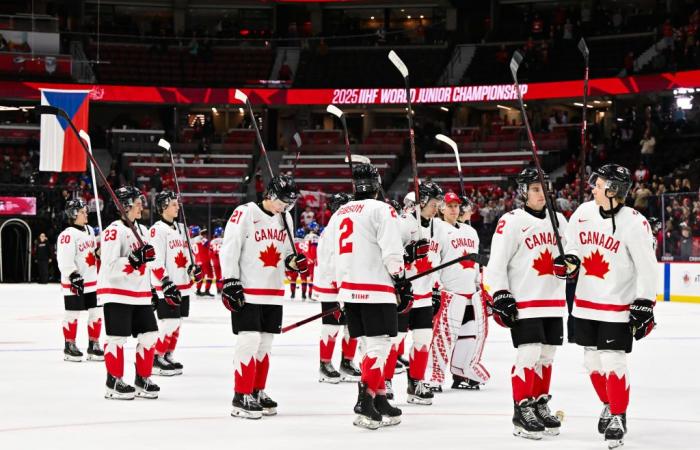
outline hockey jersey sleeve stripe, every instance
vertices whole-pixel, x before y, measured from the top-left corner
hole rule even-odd
[[[395,290],[393,286],[373,284],[359,283],[343,282],[340,287],[340,289],[352,290],[363,291],[373,291],[380,292],[395,293]]]
[[[313,289],[314,291],[318,291],[319,293],[330,294],[338,294],[340,290],[336,287],[332,287],[328,288],[319,286],[318,285],[314,285]]]
[[[285,292],[284,290],[257,288],[244,288],[244,294],[254,295],[275,296],[284,296]]]
[[[577,307],[584,308],[599,310],[604,311],[616,311],[620,312],[629,310],[629,305],[609,304],[597,303],[577,298],[575,298],[575,304]]]
[[[516,304],[518,309],[529,308],[554,307],[558,308],[566,306],[566,300],[562,299],[549,299],[547,300],[539,300],[517,301]]]
[[[114,288],[102,288],[97,290],[97,295],[110,295],[108,294],[117,295],[135,297],[142,298],[147,297],[151,297],[152,295],[151,291],[134,291],[122,289]]]
[[[419,300],[428,298],[432,298],[432,292],[425,294],[421,294],[417,295],[415,293],[413,297],[414,299],[415,300]]]
[[[98,281],[95,281],[91,282],[85,282],[84,284],[84,288],[95,286],[96,286],[97,282]],[[61,283],[61,285],[62,287],[67,289],[71,287],[71,284]]]

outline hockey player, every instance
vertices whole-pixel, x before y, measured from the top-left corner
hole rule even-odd
[[[215,279],[216,288],[217,294],[220,294],[223,283],[222,282],[220,259],[220,249],[223,242],[223,227],[218,226],[214,228],[213,234],[213,238],[210,242],[210,257],[213,268],[213,272]]]
[[[317,227],[316,231],[309,232],[305,238],[306,248],[304,253],[308,262],[307,283],[308,297],[312,298],[314,286],[313,280],[314,272],[317,262],[317,251],[319,236],[322,228]]]
[[[410,310],[405,314],[399,316],[399,332],[411,331],[412,345],[409,355],[407,402],[431,406],[433,395],[424,380],[429,357],[429,348],[432,340],[433,318],[440,306],[440,296],[432,291],[438,279],[438,273],[432,275],[420,278],[412,283],[414,295],[414,301]],[[403,242],[408,244],[405,249],[405,258],[407,278],[441,264],[439,243],[435,236],[433,220],[443,199],[443,190],[434,182],[425,181],[419,187],[421,220],[419,225],[414,214],[405,214],[400,222]]]
[[[96,254],[96,242],[92,227],[88,225],[87,205],[80,199],[67,201],[65,213],[70,225],[57,237],[57,264],[61,274],[61,286],[64,297],[65,312],[63,322],[63,332],[65,341],[64,354],[64,360],[78,362],[82,361],[82,354],[75,344],[77,332],[78,319],[81,311],[88,310],[88,333],[89,343],[87,349],[88,360],[101,361],[105,358],[99,344],[99,340],[102,324],[102,308],[97,306],[96,289],[97,279]]]
[[[471,261],[465,261],[445,268],[440,273],[440,285],[442,297],[442,305],[434,323],[431,351],[431,368],[430,387],[435,392],[441,392],[449,360],[454,379],[452,389],[478,389],[479,384],[485,383],[490,375],[480,362],[486,335],[486,321],[485,308],[477,292],[479,284],[479,265]],[[462,201],[454,192],[448,192],[445,196],[441,209],[444,220],[435,219],[435,234],[439,243],[441,261],[449,261],[468,254],[479,253],[479,239],[477,233],[470,225],[457,223],[462,209]]]
[[[406,282],[403,264],[403,253],[398,216],[391,206],[376,199],[381,186],[377,169],[369,164],[354,164],[352,174],[355,187],[355,199],[341,207],[331,218],[325,230],[329,242],[333,243],[333,256],[330,260],[335,264],[335,278],[338,288],[338,301],[344,305],[350,337],[362,339],[363,356],[361,363],[361,381],[354,425],[371,429],[375,429],[383,425],[394,425],[400,422],[401,410],[390,405],[386,397],[383,370],[391,343],[391,338],[397,335],[397,294],[399,300],[398,311],[405,311],[413,300],[410,282]]]
[[[202,268],[202,279],[196,283],[196,295],[200,297],[215,297],[210,292],[211,285],[213,280],[212,266],[211,259],[209,241],[206,236],[207,228],[201,228],[197,225],[190,225],[190,233],[191,243],[193,247],[193,254],[195,257],[195,263]],[[204,290],[202,290],[202,283],[205,283]]]
[[[282,320],[282,302],[284,295],[283,277],[285,268],[303,273],[307,271],[306,260],[303,254],[295,255],[292,251],[292,241],[286,230],[291,229],[292,221],[288,212],[294,205],[300,194],[292,177],[281,175],[272,178],[260,203],[250,202],[236,208],[227,223],[220,255],[224,282],[222,292],[222,302],[231,313],[232,330],[237,336],[234,353],[234,392],[232,416],[253,419],[276,414],[277,404],[264,392],[270,363],[270,352],[273,336],[280,333]]]
[[[142,214],[144,199],[140,191],[133,186],[125,186],[116,190],[116,195],[126,212],[128,219],[133,222],[145,245],[139,244],[132,230],[121,220],[114,221],[103,231],[101,249],[102,266],[98,275],[97,288],[98,304],[104,305],[104,313],[106,334],[105,355],[105,363],[107,371],[106,398],[113,399],[131,400],[136,396],[151,399],[157,398],[160,388],[150,380],[158,329],[156,319],[151,304],[151,292],[150,275],[146,272],[147,264],[155,259],[155,249],[145,242],[148,231],[145,227],[135,222]],[[124,345],[129,335],[137,337],[135,389],[122,380],[124,369]]]
[[[300,280],[302,295],[302,301],[307,300],[307,287],[308,273],[302,274],[294,270],[287,270],[285,273],[290,286],[290,298],[294,301],[297,287],[297,280]],[[305,254],[307,247],[304,239],[306,235],[305,230],[299,227],[296,231],[293,243],[297,254]]]
[[[517,351],[516,360],[511,372],[511,377],[514,406],[514,435],[532,439],[541,439],[544,433],[551,435],[559,434],[560,422],[550,411],[548,404],[552,365],[556,347],[563,344],[563,318],[566,313],[565,282],[557,277],[566,275],[560,263],[555,233],[547,210],[544,192],[535,168],[526,168],[516,177],[518,193],[524,204],[523,209],[516,209],[503,215],[497,224],[491,245],[490,261],[484,272],[484,283],[492,294],[494,317],[498,323],[511,329],[512,342]],[[560,236],[565,233],[567,224],[563,215],[556,213]]]
[[[360,371],[353,362],[357,346],[357,339],[350,336],[345,317],[341,309],[337,312],[323,317],[319,347],[320,351],[320,358],[319,381],[334,384],[344,381],[360,381]],[[336,282],[333,261],[334,242],[330,241],[329,237],[332,233],[322,232],[318,242],[316,255],[319,261],[319,265],[315,270],[313,282],[315,288],[312,294],[312,299],[321,302],[321,309],[323,313],[339,306],[337,299],[338,287]],[[330,212],[334,213],[342,206],[352,199],[350,195],[343,193],[332,194],[329,200],[328,205]],[[341,345],[342,355],[341,363],[338,372],[333,366],[331,361],[337,337],[342,328],[344,332]]]
[[[649,334],[655,325],[653,310],[656,295],[657,265],[654,249],[654,240],[649,223],[641,213],[625,205],[625,200],[632,183],[629,169],[615,164],[606,164],[592,173],[589,183],[592,188],[593,200],[582,204],[572,215],[567,235],[566,252],[581,258],[581,268],[577,283],[573,314],[575,318],[576,343],[584,347],[584,362],[595,390],[604,407],[598,423],[598,431],[604,434],[610,448],[622,445],[626,430],[626,412],[629,400],[629,379],[626,354],[632,351],[633,338],[639,340]]]
[[[182,374],[183,366],[172,357],[178,341],[183,317],[189,317],[190,297],[193,292],[192,278],[201,279],[201,269],[190,261],[184,227],[176,222],[180,207],[177,196],[172,192],[167,190],[155,194],[155,211],[162,217],[149,230],[149,243],[155,248],[155,260],[149,263],[152,285],[157,293],[156,308],[159,324],[158,338],[155,349],[153,373],[157,375],[169,376]]]

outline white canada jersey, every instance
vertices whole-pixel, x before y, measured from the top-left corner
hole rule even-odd
[[[139,269],[134,269],[129,262],[128,255],[140,246],[132,230],[121,221],[117,219],[102,232],[101,247],[101,268],[98,275],[97,290],[98,304],[103,305],[107,303],[118,303],[134,305],[151,305],[151,290],[150,275],[147,271],[147,264],[143,264]],[[134,223],[144,243],[147,243],[148,229],[142,225]]]
[[[319,238],[316,251],[317,259],[317,264],[314,270],[313,279],[313,289],[311,295],[313,300],[324,302],[337,302],[338,288],[335,278],[335,271],[333,249],[333,243],[329,237],[332,233],[328,232],[324,229]]]
[[[477,232],[469,224],[457,223],[453,225],[439,219],[434,219],[434,226],[436,237],[439,242],[440,256],[442,263],[447,262],[465,255],[479,253],[479,240]],[[468,298],[467,304],[471,304],[471,297],[479,285],[479,265],[472,261],[462,261],[441,270],[439,274],[441,289]]]
[[[62,293],[67,296],[74,295],[70,289],[71,284],[69,276],[74,272],[78,272],[83,277],[84,283],[84,293],[91,293],[96,291],[97,279],[97,259],[95,254],[96,246],[96,241],[92,227],[86,226],[81,228],[77,226],[69,226],[59,234],[57,241],[57,264],[61,274],[61,283]]]
[[[406,276],[407,278],[426,271],[441,264],[441,243],[437,235],[435,220],[431,220],[429,225],[425,227],[421,225],[421,236],[418,235],[417,220],[414,214],[401,216],[401,232],[402,240],[404,245],[422,238],[429,240],[429,251],[427,256],[412,263],[406,265]],[[425,307],[432,307],[432,288],[439,284],[439,273],[435,272],[429,275],[424,276],[412,282],[414,300],[412,308]]]
[[[647,299],[655,302],[658,266],[653,245],[653,236],[647,219],[639,212],[624,205],[615,216],[616,231],[613,235],[611,219],[602,217],[595,202],[591,201],[582,204],[572,215],[567,233],[566,253],[574,254],[580,258],[581,266],[577,284],[573,315],[578,318],[608,322],[627,322],[629,318],[629,305],[636,299]]]
[[[176,286],[183,296],[192,295],[193,291],[193,285],[192,280],[187,271],[191,263],[184,229],[182,225],[177,223],[169,224],[162,220],[158,220],[149,230],[149,243],[155,248],[155,260],[148,264],[151,276],[151,284],[155,289],[158,297],[163,299],[162,284],[162,279],[167,276]]]
[[[559,254],[554,233],[548,211],[542,220],[521,209],[516,209],[503,215],[498,222],[491,244],[490,260],[484,271],[484,284],[491,295],[501,290],[510,291],[516,301],[519,318],[562,317],[566,314],[566,281],[554,276],[554,260]],[[560,236],[565,236],[567,225],[565,217],[561,213],[556,213]]]
[[[285,258],[292,253],[292,244],[283,224],[282,217],[286,218],[288,229],[292,229],[292,221],[289,213],[271,215],[262,210],[255,202],[250,202],[236,208],[227,223],[219,257],[223,279],[233,278],[239,279],[242,284],[246,301],[252,304],[268,304],[281,305],[285,291],[284,286]]]
[[[396,304],[397,300],[391,275],[403,273],[403,248],[400,236],[399,220],[394,208],[383,202],[373,199],[350,201],[338,209],[325,228],[324,234],[328,233],[327,244],[331,247],[335,269],[335,280],[339,289],[338,300],[342,302],[355,303],[391,303]]]

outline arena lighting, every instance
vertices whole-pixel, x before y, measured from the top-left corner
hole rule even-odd
[[[497,108],[503,109],[509,111],[511,110],[511,108],[503,105],[497,104]]]
[[[371,16],[370,18],[371,20],[375,20],[375,16]]]
[[[573,103],[574,106],[583,107],[583,104],[579,102],[577,102]],[[592,109],[595,107],[587,103],[586,107]]]
[[[449,109],[447,107],[443,106],[440,107],[440,108],[442,111],[449,112]]]
[[[218,115],[218,111],[216,107],[212,107],[211,109],[214,114],[217,115]]]
[[[238,110],[239,114],[243,115],[245,112],[243,108],[238,108]]]

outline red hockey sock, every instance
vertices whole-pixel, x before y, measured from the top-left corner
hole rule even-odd
[[[234,389],[236,393],[245,394],[252,394],[256,376],[256,367],[255,358],[251,357],[248,364],[240,363],[240,366],[235,370],[234,379]]]
[[[102,324],[102,320],[103,319],[99,318],[92,322],[88,323],[88,336],[90,341],[98,341],[101,333]]]
[[[205,292],[209,292],[212,284],[212,279],[207,279],[205,285]]]
[[[114,377],[119,378],[123,377],[124,367],[124,359],[123,346],[114,344],[105,344],[104,349],[105,364],[108,373]]]
[[[382,367],[379,365],[376,357],[365,356],[362,360],[361,365],[361,381],[368,387],[368,392],[372,395],[381,389],[385,389],[384,382],[384,378],[382,372]]]
[[[307,283],[303,282],[302,281],[301,287],[302,297],[306,297],[307,285]]]
[[[292,298],[294,295],[295,297],[296,285],[296,281],[290,281],[290,288]]]
[[[167,351],[172,353],[175,349],[179,338],[180,331],[180,327],[178,326],[170,336],[169,343],[168,341]]]
[[[344,359],[353,360],[355,356],[357,345],[357,339],[348,337],[349,336],[344,336],[342,342],[342,354]]]
[[[533,368],[523,368],[519,371],[516,370],[516,366],[513,366],[511,372],[511,377],[513,397],[514,401],[518,403],[522,401],[533,397],[533,387],[535,375],[535,372]]]
[[[627,378],[624,373],[620,378],[615,372],[611,372],[607,377],[606,389],[609,401],[610,413],[616,415],[625,413],[629,402],[629,386]]]
[[[152,373],[153,361],[154,357],[155,347],[153,346],[147,348],[139,344],[136,349],[136,373],[140,376],[144,378],[150,377]]]
[[[598,372],[590,372],[590,378],[594,388],[598,396],[602,403],[607,404],[609,403],[607,391],[607,384],[606,377],[602,374]]]
[[[79,323],[75,320],[71,322],[63,322],[63,334],[66,341],[73,342],[75,341],[77,334],[77,324]]]
[[[533,388],[532,392],[535,399],[539,398],[540,396],[549,394],[552,370],[552,365],[541,366],[541,373],[537,373],[535,370],[534,377]]]
[[[200,281],[196,283],[196,286],[197,292],[201,292],[201,287],[203,283],[203,282],[201,279]]]
[[[398,356],[402,356],[404,354],[405,350],[404,344],[405,340],[405,336],[404,338],[402,338],[398,346],[397,350],[397,354]]]
[[[269,355],[266,353],[262,360],[256,360],[255,367],[255,373],[254,390],[263,390],[265,389],[269,368]]]
[[[337,333],[327,336],[326,343],[323,338],[320,341],[320,361],[326,363],[331,361],[335,345]]]
[[[310,283],[308,285],[308,294],[310,298],[312,295],[313,289],[313,285],[314,284]]]
[[[410,377],[415,380],[423,380],[425,373],[428,361],[428,350],[427,346],[422,346],[421,348],[417,348],[413,346],[411,352],[409,359],[409,369]]]
[[[398,356],[397,346],[392,345],[385,364],[383,374],[385,380],[392,380],[394,375]]]
[[[220,293],[223,287],[223,281],[219,279],[217,279],[216,284],[217,293]]]
[[[162,338],[159,336],[156,342],[155,349],[155,354],[156,354],[160,356],[164,355],[168,350],[168,343],[169,345],[168,335],[166,335],[162,336]]]

